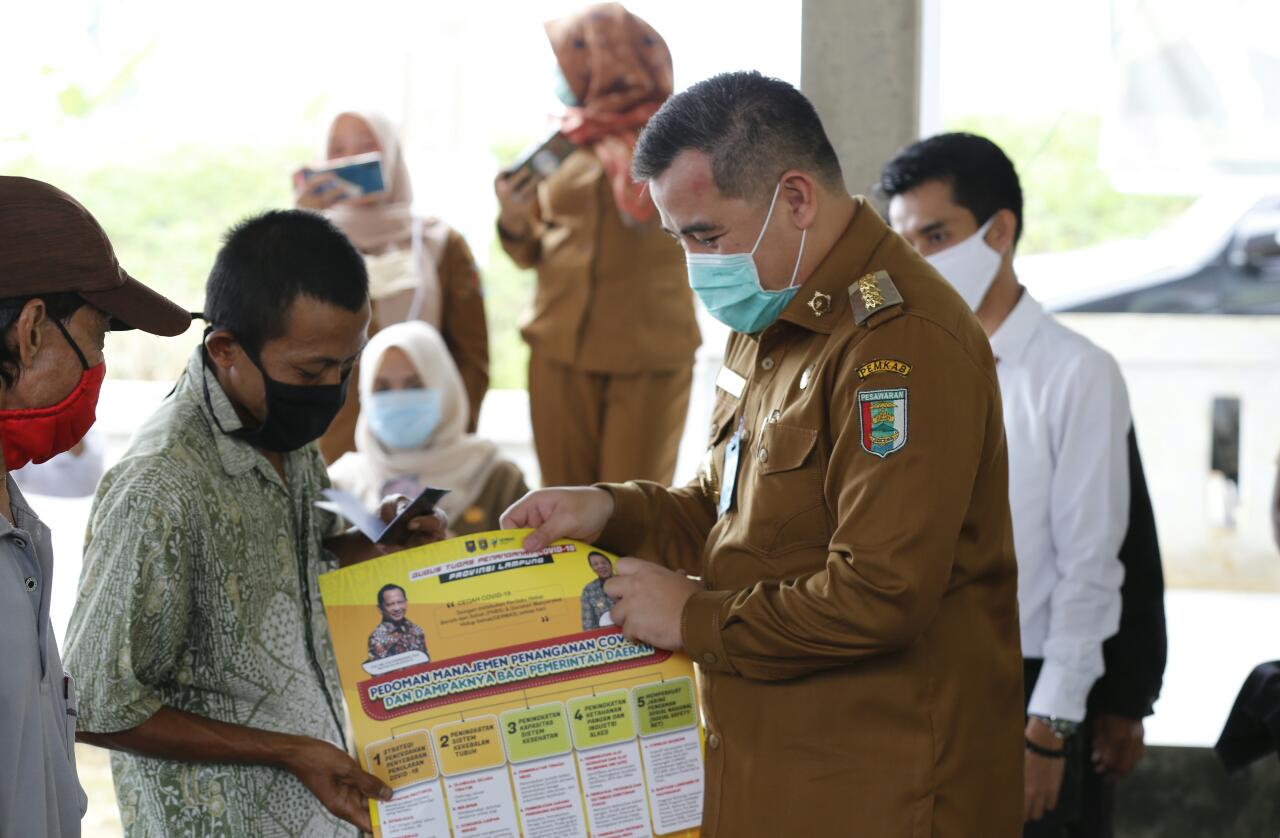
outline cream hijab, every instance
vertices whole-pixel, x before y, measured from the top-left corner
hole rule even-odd
[[[443,253],[450,229],[436,218],[417,218],[412,214],[413,190],[398,134],[389,119],[379,113],[370,111],[342,110],[330,119],[322,158],[328,158],[336,123],[341,116],[349,116],[362,120],[375,137],[381,150],[387,188],[378,201],[367,205],[338,204],[324,211],[324,215],[343,231],[365,257],[370,279],[370,296],[376,302],[406,291],[414,291],[414,298],[408,309],[408,319],[422,319],[439,328],[442,304],[437,265]]]
[[[438,505],[455,521],[472,505],[500,458],[496,445],[464,432],[469,420],[469,407],[463,383],[445,344],[436,329],[423,321],[409,321],[385,327],[370,339],[362,355],[359,394],[363,403],[371,396],[382,358],[389,348],[396,347],[407,355],[425,386],[441,392],[441,420],[423,448],[408,451],[388,449],[373,435],[363,411],[356,424],[355,437],[357,451],[342,456],[330,469],[331,477],[337,486],[360,495],[370,506],[381,499],[383,485],[397,477],[414,477],[421,483],[451,490]]]

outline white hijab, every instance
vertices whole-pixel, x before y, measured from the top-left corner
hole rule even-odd
[[[331,477],[337,486],[360,495],[370,506],[380,500],[383,485],[397,477],[413,477],[423,484],[451,490],[438,505],[454,520],[458,520],[478,496],[500,456],[496,445],[465,432],[469,419],[468,402],[462,379],[439,332],[429,324],[416,320],[390,325],[371,338],[362,355],[359,393],[362,404],[371,397],[384,353],[392,346],[406,353],[425,386],[441,393],[441,416],[439,424],[422,448],[411,450],[388,449],[375,437],[362,410],[355,429],[356,451],[343,456],[330,468]]]

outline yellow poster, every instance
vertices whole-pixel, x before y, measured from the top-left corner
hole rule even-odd
[[[521,548],[527,529],[476,534],[402,552],[320,576],[320,585],[361,764],[395,790],[392,801],[371,803],[377,838],[491,837],[528,838],[635,838],[652,835],[697,836],[701,816],[704,779],[702,741],[692,666],[687,657],[626,640],[610,622],[603,582],[613,572],[614,555],[568,539],[533,554]]]

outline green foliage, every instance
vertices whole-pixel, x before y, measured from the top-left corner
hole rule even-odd
[[[1096,115],[1066,113],[1056,120],[1035,120],[1004,117],[965,117],[947,126],[948,130],[968,131],[986,136],[1003,148],[1017,167],[1024,191],[1024,233],[1018,252],[1025,254],[1068,251],[1110,240],[1145,236],[1165,226],[1189,207],[1193,199],[1188,197],[1123,194],[1114,189],[1105,173],[1098,168],[1097,154],[1100,120]]]
[[[527,385],[528,347],[518,333],[520,320],[531,299],[536,281],[535,271],[518,268],[502,248],[495,231],[493,238],[488,242],[489,264],[484,274],[487,319],[489,327],[491,362],[491,386],[496,389],[524,389]],[[490,144],[490,150],[499,167],[508,167],[539,138],[526,133],[509,132]],[[473,246],[485,247],[484,243],[473,243]]]
[[[486,312],[489,331],[491,366],[491,387],[495,389],[525,389],[527,381],[528,348],[519,334],[519,320],[532,296],[535,280],[534,271],[519,269],[504,252],[496,236],[488,243],[489,263],[483,276],[486,299]]]
[[[80,85],[70,84],[57,94],[57,101],[61,110],[65,115],[78,118],[86,117],[92,110],[94,103]]]
[[[88,117],[100,106],[117,100],[129,90],[138,69],[154,49],[155,40],[126,59],[124,63],[101,88],[97,93],[88,92],[84,86],[70,81],[56,96],[56,100],[64,115],[78,119]],[[53,67],[44,67],[40,70],[44,76],[56,76],[59,72]]]

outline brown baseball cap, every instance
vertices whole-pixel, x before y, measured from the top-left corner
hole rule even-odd
[[[106,233],[85,207],[62,191],[46,183],[22,177],[0,176],[0,299],[72,292],[112,317],[112,329],[140,329],[163,337],[183,334],[192,322],[190,313],[134,279],[120,267]]]

